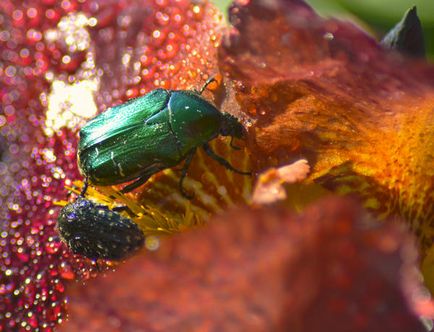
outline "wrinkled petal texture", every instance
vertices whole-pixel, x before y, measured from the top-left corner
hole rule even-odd
[[[419,238],[423,252],[432,246],[434,229],[434,67],[425,63],[412,61],[382,50],[376,41],[351,23],[318,17],[304,2],[297,0],[254,0],[235,2],[230,11],[230,20],[234,27],[231,33],[225,37],[219,51],[219,61],[223,72],[236,82],[236,99],[240,105],[255,121],[249,134],[259,157],[259,168],[285,164],[301,157],[307,159],[312,168],[311,179],[338,193],[355,193],[362,197],[366,206],[382,218],[397,214],[407,221]]]
[[[340,199],[328,199],[310,208],[300,217],[275,208],[235,211],[214,219],[206,229],[173,237],[162,245],[162,250],[151,257],[137,256],[106,277],[88,282],[85,287],[79,285],[70,292],[70,320],[60,328],[64,331],[228,331],[371,331],[424,331],[422,324],[412,312],[410,298],[417,298],[420,291],[418,278],[415,272],[416,254],[412,240],[404,233],[391,226],[379,225],[373,220],[354,202]]]
[[[94,272],[88,262],[72,255],[59,240],[54,223],[59,209],[52,202],[67,198],[65,186],[80,178],[76,166],[77,129],[89,118],[108,107],[158,87],[173,88],[196,88],[217,69],[216,52],[223,29],[220,15],[208,3],[170,0],[7,1],[0,1],[0,102],[0,172],[2,179],[0,194],[0,327],[5,330],[51,330],[65,318],[65,286],[71,296],[71,319],[61,327],[69,331],[134,330],[288,330],[316,331],[321,328],[337,331],[423,331],[410,300],[418,297],[420,289],[415,273],[415,254],[407,236],[390,226],[377,226],[355,205],[346,201],[326,201],[298,217],[279,210],[240,211],[216,219],[212,228],[163,242],[159,252],[136,257],[108,277],[70,288],[68,281],[87,277]],[[359,191],[369,206],[386,215],[396,211],[409,220],[425,237],[433,212],[427,204],[432,169],[423,166],[430,161],[432,106],[431,92],[434,82],[432,69],[385,55],[372,40],[350,25],[318,18],[302,1],[242,2],[233,8],[231,18],[235,28],[220,51],[220,66],[231,79],[237,79],[235,111],[245,110],[254,121],[251,138],[259,167],[276,166],[305,157],[315,167],[311,178],[333,189]],[[227,190],[240,197],[235,187]]]
[[[77,128],[95,113],[115,104],[158,87],[190,87],[202,83],[211,73],[209,68],[215,68],[215,48],[219,42],[222,29],[221,15],[208,3],[193,4],[188,1],[157,0],[153,1],[55,1],[51,0],[18,2],[6,0],[0,2],[0,97],[2,104],[0,119],[1,174],[0,275],[0,330],[49,330],[64,319],[65,289],[66,281],[78,277],[89,277],[89,263],[73,256],[60,241],[55,230],[55,219],[59,210],[52,202],[68,198],[65,186],[80,178],[76,166]]]

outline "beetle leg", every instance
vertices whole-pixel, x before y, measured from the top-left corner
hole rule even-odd
[[[228,169],[236,173],[244,175],[252,175],[252,173],[239,170],[235,168],[226,160],[220,156],[215,153],[208,144],[203,144],[203,148],[206,153],[206,154],[215,160]]]
[[[192,195],[188,194],[186,190],[184,188],[183,183],[188,171],[189,165],[190,167],[191,162],[196,150],[194,149],[190,151],[185,160],[181,175],[179,182],[179,188],[182,195],[186,198],[190,200],[195,197]]]
[[[116,206],[110,209],[108,206],[101,204],[96,204],[95,206],[99,208],[106,209],[104,210],[116,212],[121,212],[129,210],[128,206],[124,205],[120,206]]]
[[[126,206],[115,206],[117,207],[113,207],[111,210],[115,212],[120,212],[127,211],[129,208]]]
[[[234,136],[231,136],[230,145],[231,148],[235,150],[240,150],[241,148],[233,144]]]
[[[150,175],[146,174],[142,176],[136,181],[124,187],[120,192],[124,194],[130,192],[143,184],[150,178],[153,173]]]
[[[93,259],[95,260],[92,260],[95,264],[96,269],[98,273],[102,272],[102,271],[98,263],[98,259]]]
[[[79,197],[84,197],[85,194],[87,190],[88,186],[88,181],[87,177],[84,181],[82,189],[79,195]]]

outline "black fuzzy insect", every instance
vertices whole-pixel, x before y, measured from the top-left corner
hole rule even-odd
[[[79,254],[94,260],[100,259],[117,260],[121,260],[129,256],[142,247],[144,243],[144,234],[131,219],[122,216],[118,213],[111,210],[106,206],[97,204],[89,200],[79,196],[76,201],[68,204],[62,208],[58,217],[58,230],[63,241],[74,253]]]

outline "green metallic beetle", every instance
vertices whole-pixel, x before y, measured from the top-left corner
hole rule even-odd
[[[251,173],[237,170],[221,157],[215,154],[207,143],[219,135],[241,138],[244,132],[244,128],[234,116],[219,111],[210,103],[200,96],[206,87],[212,80],[209,80],[200,91],[169,90],[157,89],[143,96],[130,100],[123,104],[111,108],[92,119],[80,131],[80,139],[78,149],[78,163],[80,171],[86,179],[83,194],[86,190],[87,182],[96,185],[114,185],[136,180],[123,188],[122,192],[128,192],[143,184],[153,175],[160,171],[177,165],[185,159],[185,163],[179,183],[182,194],[186,195],[182,185],[192,158],[197,148],[202,147],[207,154],[229,169],[240,174],[250,175]]]

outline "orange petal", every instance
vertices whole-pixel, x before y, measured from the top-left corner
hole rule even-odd
[[[355,193],[363,199],[365,205],[382,218],[396,214],[403,218],[417,235],[424,251],[431,246],[434,232],[434,67],[423,62],[417,62],[383,50],[371,37],[350,23],[318,17],[304,2],[298,0],[238,1],[231,9],[230,19],[235,28],[225,39],[219,51],[219,60],[223,72],[235,81],[236,100],[240,108],[252,117],[253,124],[250,135],[257,162],[263,168],[287,163],[296,158],[305,157],[313,167],[309,178],[338,193]]]

